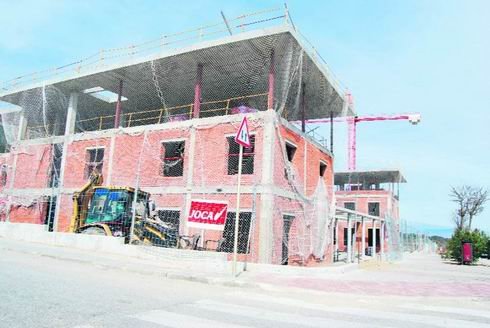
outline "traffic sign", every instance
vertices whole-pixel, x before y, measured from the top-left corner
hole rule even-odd
[[[246,148],[250,148],[252,146],[251,143],[249,131],[247,118],[245,117],[244,117],[239,128],[235,137],[235,142]]]

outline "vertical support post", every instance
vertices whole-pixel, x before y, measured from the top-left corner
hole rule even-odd
[[[352,117],[347,120],[348,124],[348,170],[351,171],[355,171],[356,169],[356,117]]]
[[[361,251],[362,253],[361,258],[364,258],[365,254],[365,221],[363,216],[362,220],[361,237]]]
[[[202,64],[198,64],[197,69],[195,86],[194,91],[194,102],[193,111],[194,109],[193,117],[195,118],[199,118],[200,114],[201,97],[202,89],[202,82],[203,66]]]
[[[121,117],[122,106],[121,101],[122,97],[123,85],[123,80],[120,80],[119,83],[118,98],[116,104],[115,119],[114,124],[114,128],[116,128],[120,127],[121,123],[120,117]]]
[[[187,170],[186,192],[185,203],[185,213],[189,213],[191,204],[192,196],[193,176],[194,172],[195,160],[196,138],[196,128],[192,125],[190,129],[190,134],[188,146],[186,145],[186,149],[188,147],[188,156],[189,160],[187,162],[188,167]],[[182,226],[178,225],[180,230],[179,233],[184,235],[188,235],[188,224],[186,219],[185,219]]]
[[[352,249],[352,239],[351,228],[351,224],[350,213],[347,222],[347,263],[351,263],[352,257],[351,259]]]
[[[306,121],[305,96],[305,84],[303,81],[302,85],[302,89],[301,104],[301,114],[302,132],[305,133],[306,131]]]
[[[268,102],[267,107],[268,105],[268,110],[273,110],[274,108],[274,93],[275,73],[275,57],[274,50],[271,51],[270,60],[270,64],[268,78]]]
[[[339,238],[339,234],[338,219],[335,219],[335,243],[334,252],[334,256],[337,256],[338,252]]]
[[[373,249],[372,254],[373,258],[376,258],[376,220],[373,219],[372,222],[372,235]]]
[[[333,155],[334,151],[333,146],[334,142],[333,139],[334,135],[333,126],[333,111],[330,111],[330,150]]]
[[[383,221],[381,222],[380,239],[380,253],[382,261],[384,257],[384,246],[385,238],[384,234],[385,228],[385,221]]]
[[[258,259],[260,263],[266,263],[270,264],[274,261],[273,252],[274,231],[273,233],[274,206],[270,206],[274,201],[273,181],[274,173],[274,164],[277,151],[275,149],[275,134],[276,130],[275,121],[276,114],[271,111],[267,111],[264,118],[262,150],[263,157],[262,164],[262,175],[260,182],[264,188],[260,197],[260,219],[257,221],[259,234],[258,247]]]
[[[243,147],[244,146],[240,145],[239,157],[238,170],[238,179],[236,207],[236,211],[234,231],[234,247],[233,262],[232,273],[234,279],[237,271],[236,269],[237,263],[238,241],[239,226],[240,208],[240,203],[241,181],[242,170],[243,152]]]
[[[78,93],[73,92],[70,95],[67,113],[65,128],[65,135],[69,135],[74,133],[75,132],[75,128],[77,112],[78,97]]]
[[[56,201],[55,212],[53,222],[53,231],[59,231],[59,218],[61,207],[62,196],[62,192],[64,187],[64,181],[66,161],[68,156],[68,148],[70,137],[75,131],[76,118],[78,109],[78,93],[72,92],[70,96],[68,104],[66,121],[65,126],[65,132],[62,153],[58,186],[58,189],[56,193]]]
[[[25,112],[23,108],[21,112],[20,110],[19,127],[17,137],[17,141],[20,141],[25,139],[27,128],[27,120],[25,116]]]

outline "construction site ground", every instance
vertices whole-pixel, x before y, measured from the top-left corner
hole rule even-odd
[[[367,262],[327,268],[295,268],[253,265],[236,279],[231,279],[229,267],[191,266],[188,260],[147,258],[141,258],[0,238],[0,296],[3,301],[0,305],[0,322],[11,323],[10,327],[44,326],[49,327],[120,327],[137,325],[147,327],[180,327],[182,322],[202,321],[194,327],[287,327],[291,326],[394,327],[490,327],[490,260],[481,260],[477,265],[463,266],[442,260],[438,255],[419,253],[405,254],[403,259],[394,263]],[[25,323],[9,321],[21,317],[26,319]]]

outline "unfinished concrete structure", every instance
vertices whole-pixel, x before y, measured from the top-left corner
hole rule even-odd
[[[334,182],[336,187],[335,196],[337,206],[351,211],[347,221],[335,221],[336,228],[335,249],[340,253],[344,252],[349,262],[357,256],[363,257],[367,255],[374,256],[378,254],[383,255],[389,251],[392,255],[400,251],[399,242],[400,220],[399,211],[399,184],[407,182],[399,170],[382,170],[378,171],[360,171],[336,172]],[[361,218],[357,213],[364,213]]]
[[[9,81],[0,88],[0,100],[18,107],[9,113],[2,113],[2,122],[8,147],[0,159],[4,174],[0,185],[2,221],[42,224],[55,231],[67,231],[72,209],[72,194],[84,184],[91,170],[98,169],[103,173],[105,184],[135,187],[151,193],[161,219],[177,226],[182,235],[201,233],[203,241],[225,239],[219,251],[228,252],[232,250],[234,211],[236,199],[237,146],[232,138],[244,114],[250,122],[254,146],[244,154],[239,241],[241,259],[275,264],[329,262],[334,255],[331,240],[336,213],[333,189],[333,157],[323,140],[319,141],[308,134],[306,121],[310,119],[354,115],[335,79],[289,22],[287,15],[248,23],[240,15],[240,24],[224,30],[231,35],[212,40],[219,34],[205,28],[190,31],[191,35],[168,36],[141,45],[102,51],[96,56],[64,67]],[[224,232],[200,231],[187,227],[187,214],[191,199],[228,201],[230,210]],[[275,23],[278,19],[287,23],[244,31],[257,22]],[[196,39],[189,45],[181,46],[190,39]]]

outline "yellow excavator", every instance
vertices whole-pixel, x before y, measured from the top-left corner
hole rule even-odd
[[[153,214],[154,210],[154,204],[150,199],[150,194],[140,190],[136,193],[134,187],[102,186],[103,180],[102,175],[94,170],[91,174],[88,181],[80,191],[73,193],[73,213],[70,225],[70,232],[119,237],[124,237],[126,242],[139,243],[167,247],[177,247],[178,231],[171,226],[166,224]],[[133,217],[134,223],[132,239],[130,236]]]

